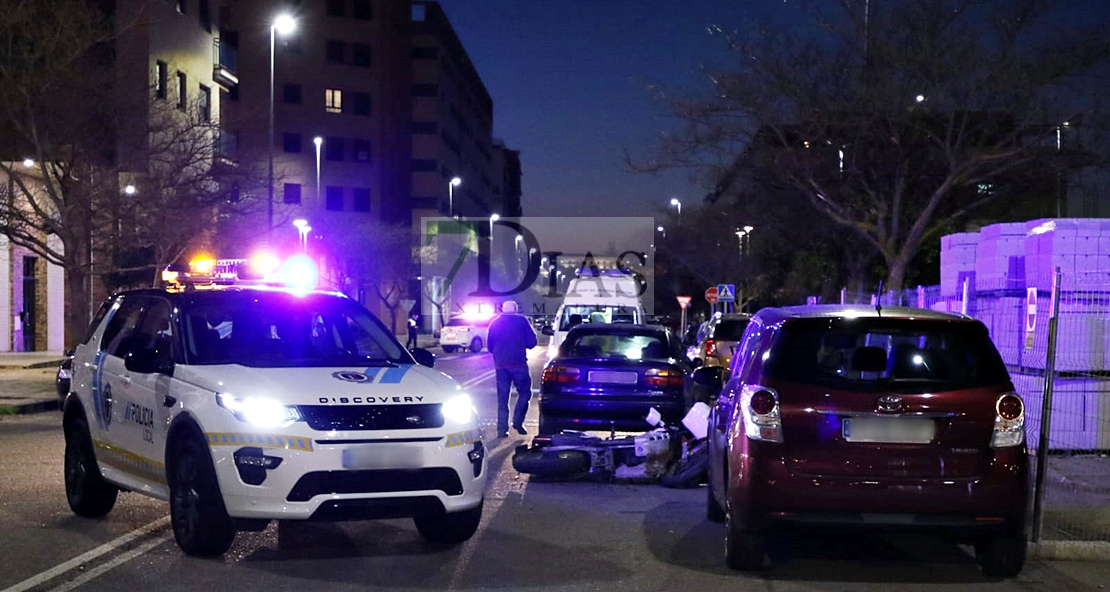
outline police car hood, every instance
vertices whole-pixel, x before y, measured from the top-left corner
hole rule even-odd
[[[318,404],[347,403],[357,397],[366,403],[442,403],[461,392],[458,382],[441,372],[416,364],[399,364],[385,367],[340,367],[256,368],[239,365],[192,366],[180,365],[175,368],[175,377],[208,390],[243,397],[265,397],[287,404]]]

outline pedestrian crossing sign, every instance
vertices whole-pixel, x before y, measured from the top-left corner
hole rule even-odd
[[[731,284],[720,284],[718,287],[718,300],[721,302],[735,302],[735,285]]]

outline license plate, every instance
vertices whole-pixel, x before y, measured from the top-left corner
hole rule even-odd
[[[406,469],[417,468],[423,465],[423,450],[419,447],[383,445],[368,445],[343,449],[342,454],[342,464],[345,469],[363,470],[368,469]]]
[[[842,430],[843,438],[849,442],[899,443],[923,444],[931,442],[935,436],[936,422],[931,419],[880,417],[852,417],[843,419]]]
[[[588,376],[589,382],[598,383],[621,384],[636,384],[639,380],[639,374],[635,372],[599,371],[589,371]]]

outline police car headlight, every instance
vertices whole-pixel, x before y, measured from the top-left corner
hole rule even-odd
[[[218,404],[231,412],[238,420],[262,427],[279,427],[302,419],[296,406],[286,406],[271,400],[248,397],[244,398],[232,396],[228,394],[220,393],[217,397]]]
[[[442,404],[441,410],[445,419],[458,423],[466,423],[470,422],[475,413],[470,397],[466,394],[461,394],[450,399]]]

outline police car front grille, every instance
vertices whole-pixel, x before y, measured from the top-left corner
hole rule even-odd
[[[287,502],[302,502],[311,500],[315,495],[348,494],[389,493],[416,491],[441,491],[450,496],[462,495],[463,489],[459,475],[454,469],[443,467],[410,470],[403,469],[324,471],[312,472],[303,475],[287,496]]]
[[[311,428],[319,431],[370,430],[395,430],[436,428],[444,426],[444,419],[441,412],[441,404],[410,404],[406,405],[299,405],[301,414]]]

